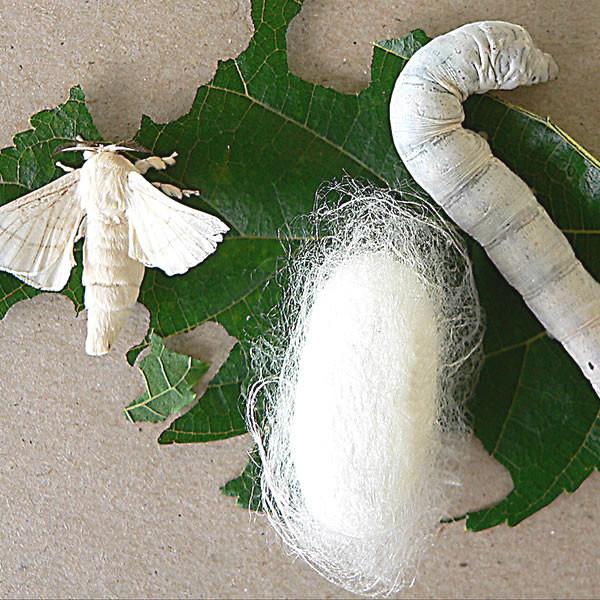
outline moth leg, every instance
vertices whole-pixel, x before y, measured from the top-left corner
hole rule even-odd
[[[156,182],[152,182],[153,187],[154,186],[167,195],[178,199],[182,199],[184,197],[197,196],[201,193],[197,190],[182,189],[174,185],[166,183]]]
[[[150,169],[163,170],[170,166],[174,165],[176,161],[177,152],[173,152],[171,155],[164,157],[152,156],[145,159],[137,160],[134,164],[134,166],[139,173],[143,175]]]
[[[88,217],[84,216],[80,224],[75,238],[75,242],[76,242],[84,237],[85,237],[87,230],[87,218]]]
[[[73,167],[72,167],[65,165],[59,161],[55,162],[56,166],[63,170],[66,173],[73,172],[71,171],[77,170]]]

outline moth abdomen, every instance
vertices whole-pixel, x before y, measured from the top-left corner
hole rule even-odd
[[[128,252],[129,234],[126,219],[111,223],[100,219],[93,219],[88,225],[84,249],[84,264],[83,283],[85,287],[84,303],[88,313],[88,333],[86,343],[86,352],[94,356],[108,353],[122,325],[127,318],[131,308],[136,302],[144,273],[144,265],[129,257]]]

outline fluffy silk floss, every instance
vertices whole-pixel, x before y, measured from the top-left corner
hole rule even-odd
[[[254,348],[253,361],[259,380],[248,393],[248,420],[263,464],[262,501],[271,522],[291,548],[327,578],[349,590],[370,595],[385,595],[412,583],[417,563],[440,519],[447,515],[450,490],[458,484],[457,462],[467,429],[463,417],[464,400],[472,388],[481,340],[480,310],[468,259],[460,241],[432,208],[413,194],[379,189],[348,181],[322,191],[305,244],[290,257],[286,292],[272,337]],[[339,196],[339,204],[324,203],[334,193]]]

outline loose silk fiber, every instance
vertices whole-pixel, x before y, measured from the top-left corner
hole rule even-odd
[[[457,467],[465,434],[464,403],[474,384],[481,341],[481,316],[469,261],[461,241],[435,210],[414,193],[375,188],[350,180],[320,190],[315,211],[310,217],[305,243],[289,256],[283,302],[277,313],[272,335],[254,348],[252,359],[258,380],[248,392],[248,426],[256,441],[263,468],[261,483],[263,508],[289,547],[329,580],[357,593],[384,596],[413,583],[417,564],[441,518],[448,516],[450,491],[461,483]]]

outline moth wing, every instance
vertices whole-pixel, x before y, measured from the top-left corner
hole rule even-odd
[[[158,267],[168,275],[181,274],[201,262],[215,250],[218,243],[222,241],[224,234],[229,230],[228,226],[215,216],[188,207],[169,198],[137,172],[130,172],[128,176],[127,215],[129,223],[129,256],[149,267]]]
[[[39,289],[51,291],[59,291],[66,285],[72,268],[75,264],[73,253],[73,246],[84,214],[75,190],[79,179],[79,170],[75,170],[40,188],[0,207],[0,269],[9,272],[28,284]]]

